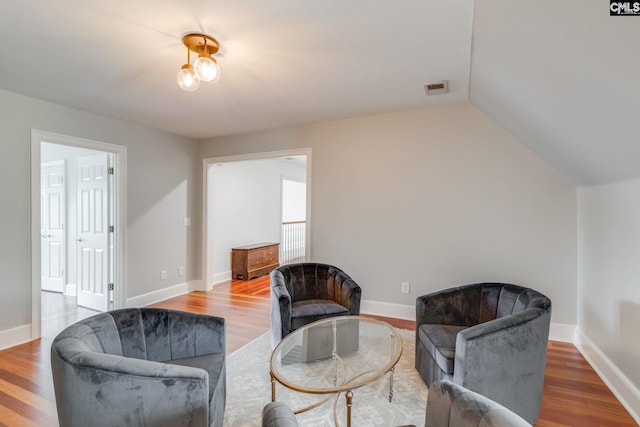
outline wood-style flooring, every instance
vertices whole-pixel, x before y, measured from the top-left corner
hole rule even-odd
[[[541,414],[536,426],[543,427],[576,426],[637,426],[635,422],[578,351],[572,344],[550,341],[549,345]],[[57,420],[49,357],[51,337],[43,338],[5,350],[0,352],[0,426],[57,426]],[[158,303],[153,306],[217,315],[226,318],[227,334],[227,352],[231,353],[269,330],[269,288],[268,275],[248,282],[234,281],[216,286],[213,290],[206,292],[194,292]],[[403,320],[377,317],[401,328],[415,330],[414,322]]]

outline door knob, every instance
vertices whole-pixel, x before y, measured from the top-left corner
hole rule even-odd
[[[80,238],[76,238],[78,239],[74,239],[78,242],[82,242],[84,240]]]

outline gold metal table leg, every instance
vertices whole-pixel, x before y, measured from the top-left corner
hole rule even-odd
[[[271,380],[271,398],[272,402],[275,402],[276,400],[276,380],[273,374],[271,373],[270,372]]]
[[[393,397],[393,380],[395,368],[394,366],[390,371],[389,386],[389,395],[388,399],[390,403],[391,402]]]
[[[347,420],[347,427],[351,427],[351,416],[352,398],[353,394],[350,390],[346,392],[345,396],[346,400]]]

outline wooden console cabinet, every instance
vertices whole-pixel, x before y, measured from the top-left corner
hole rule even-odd
[[[232,248],[232,278],[237,279],[246,280],[266,274],[279,266],[279,243],[259,243],[240,247]]]

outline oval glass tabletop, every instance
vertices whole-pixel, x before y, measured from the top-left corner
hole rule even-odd
[[[356,316],[344,316],[325,319],[303,326],[287,336],[275,347],[271,357],[270,367],[272,376],[281,384],[296,391],[319,394],[340,392],[357,388],[374,381],[393,369],[402,355],[402,339],[391,325],[378,320]]]

